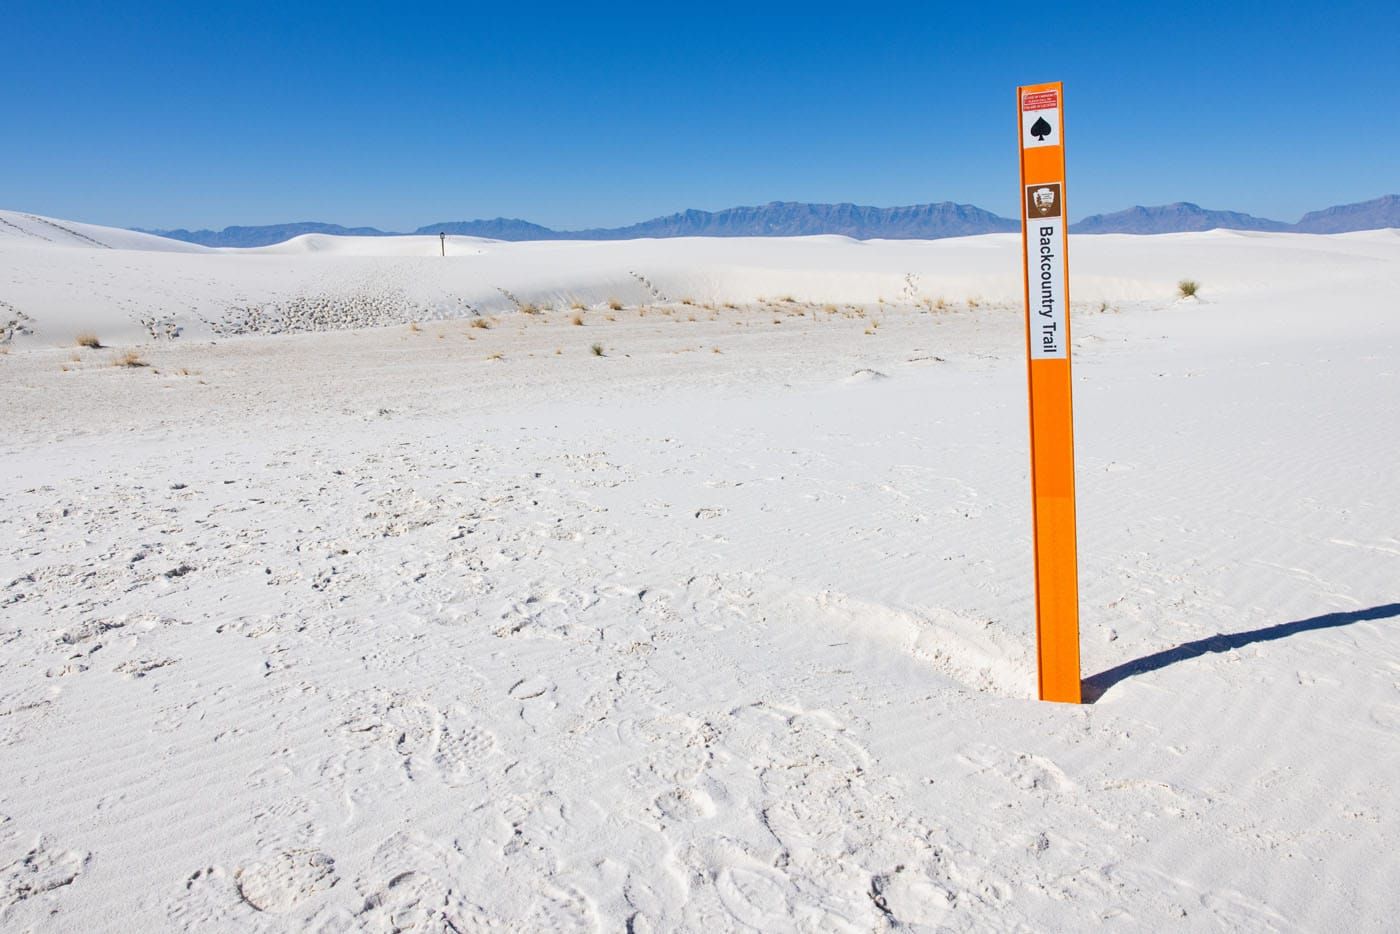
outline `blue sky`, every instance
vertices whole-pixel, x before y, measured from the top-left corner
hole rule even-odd
[[[1291,221],[1310,209],[1400,191],[1400,16],[1394,3],[1331,4],[1299,9],[1287,4],[669,4],[275,3],[12,3],[6,5],[5,81],[0,92],[0,207],[121,226],[193,227],[317,220],[401,230],[444,220],[510,215],[561,228],[622,224],[691,207],[709,209],[779,200],[846,201],[884,206],[953,200],[1015,215],[1015,85],[1064,80],[1071,216],[1183,200]]]

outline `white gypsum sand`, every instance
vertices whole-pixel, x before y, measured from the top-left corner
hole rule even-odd
[[[1084,663],[1095,705],[1035,703],[1019,239],[859,243],[839,238],[511,244],[436,238],[343,241],[315,236],[261,251],[214,251],[7,212],[0,232],[0,309],[15,320],[0,367],[6,421],[0,498],[0,926],[198,930],[675,930],[1086,929],[1106,921],[1147,929],[1386,930],[1398,907],[1394,776],[1400,768],[1400,407],[1397,231],[1322,237],[1223,233],[1071,239]],[[1200,280],[1200,301],[1176,301],[1176,281]],[[229,330],[302,330],[310,333],[227,337]],[[84,330],[107,346],[73,347]],[[113,366],[129,350],[146,366]]]

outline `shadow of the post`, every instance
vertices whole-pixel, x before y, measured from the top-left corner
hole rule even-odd
[[[1115,685],[1130,677],[1154,671],[1210,653],[1223,653],[1256,643],[1277,640],[1299,633],[1400,616],[1400,603],[1391,603],[1362,610],[1334,613],[1239,633],[1223,634],[1183,644],[1133,660],[1086,678],[1083,682],[1083,699],[1085,703],[1094,703]]]

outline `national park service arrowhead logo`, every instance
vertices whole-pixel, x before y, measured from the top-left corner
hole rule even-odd
[[[1061,198],[1061,184],[1057,183],[1030,186],[1026,189],[1027,197],[1027,217],[1033,220],[1054,217],[1058,218],[1062,215]]]

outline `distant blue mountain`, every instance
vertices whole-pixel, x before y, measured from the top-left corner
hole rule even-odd
[[[418,228],[414,234],[446,233],[512,241],[543,240],[610,240],[696,236],[717,237],[756,237],[837,234],[859,239],[932,239],[1019,231],[1019,221],[998,216],[975,206],[948,202],[888,208],[857,205],[774,202],[760,206],[732,208],[716,212],[690,210],[624,227],[560,231],[518,219],[447,221]],[[1371,201],[1334,207],[1307,214],[1295,225],[1230,211],[1209,210],[1188,202],[1152,207],[1135,207],[1124,211],[1087,217],[1069,227],[1073,234],[1151,234],[1222,229],[1322,233],[1400,227],[1400,196],[1388,195]],[[315,233],[351,236],[401,236],[371,227],[349,228],[315,221],[264,226],[227,227],[220,231],[156,230],[143,231],[183,241],[218,247],[253,247],[278,243],[302,234]]]
[[[1178,202],[1173,204],[1154,207],[1137,206],[1120,212],[1090,216],[1070,225],[1070,233],[1089,234],[1114,233],[1141,234],[1154,234],[1223,229],[1273,231],[1286,231],[1292,229],[1288,223],[1259,218],[1246,214],[1229,211],[1208,210],[1190,202]]]
[[[715,212],[691,210],[621,228],[580,231],[573,235],[580,239],[626,239],[648,237],[753,237],[834,234],[860,239],[935,239],[1019,230],[1019,220],[1004,218],[974,206],[949,202],[901,207],[881,208],[851,204],[815,204],[792,202],[773,202],[762,206],[733,208]]]
[[[1400,228],[1400,195],[1391,194],[1369,201],[1332,207],[1307,214],[1292,228],[1299,232],[1318,233],[1335,233],[1375,229]]]
[[[213,247],[255,247],[279,243],[300,235],[313,233],[346,236],[387,236],[386,232],[368,227],[347,228],[339,225],[316,222],[295,222],[283,224],[262,226],[230,226],[219,231],[205,230],[190,231],[185,229],[169,230],[140,230],[145,232],[177,240]]]
[[[420,227],[413,233],[431,235],[443,233],[512,241],[541,240],[609,240],[695,236],[728,237],[838,234],[860,239],[933,239],[1020,230],[1018,220],[1004,218],[974,206],[949,202],[890,208],[880,208],[850,204],[821,204],[775,202],[762,206],[733,208],[717,212],[690,210],[624,227],[561,231],[517,219],[446,221]],[[209,246],[251,247],[274,244],[305,233],[371,236],[400,235],[372,228],[346,228],[324,223],[305,222],[258,227],[230,227],[220,231],[157,230],[145,232]]]
[[[976,207],[949,202],[892,208],[879,208],[849,204],[816,204],[789,202],[773,202],[764,206],[731,208],[717,212],[690,210],[619,228],[598,228],[570,231],[553,230],[520,220],[503,219],[440,223],[419,228],[417,234],[444,232],[512,240],[560,239],[577,240],[608,240],[697,236],[716,237],[791,236],[837,234],[860,239],[889,238],[939,238],[1019,230],[1018,221],[1003,218]]]
[[[510,241],[521,241],[558,239],[566,235],[542,226],[518,219],[497,218],[489,220],[457,221],[442,222],[418,228],[414,234],[431,234],[446,233],[452,235],[469,236]]]

